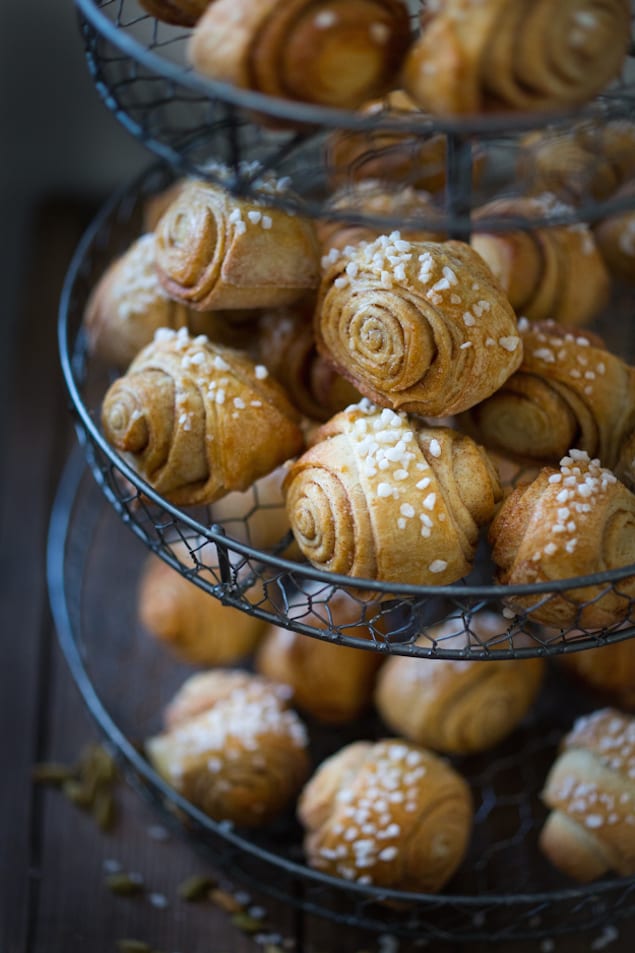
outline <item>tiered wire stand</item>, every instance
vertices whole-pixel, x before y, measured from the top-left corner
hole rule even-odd
[[[283,557],[292,537],[286,532],[266,551],[257,547],[258,519],[284,504],[263,499],[258,485],[239,497],[233,511],[215,506],[181,509],[160,498],[105,441],[99,426],[100,402],[112,378],[88,353],[81,322],[88,297],[104,269],[142,233],[145,203],[183,173],[221,182],[235,192],[318,217],[326,212],[329,187],[328,143],[333,135],[404,133],[413,144],[433,133],[447,136],[446,185],[432,224],[459,238],[470,234],[473,208],[491,198],[523,190],[514,165],[520,138],[528,129],[544,127],[544,117],[530,116],[448,120],[373,118],[262,97],[199,78],[184,63],[185,30],[157,23],[132,0],[76,0],[90,69],[103,100],[136,136],[163,160],[108,200],[86,233],[71,264],[62,296],[59,325],[60,356],[81,447],[93,480],[71,465],[63,482],[52,521],[49,554],[52,603],[64,651],[89,707],[141,786],[164,811],[240,876],[310,912],[401,936],[454,940],[509,940],[585,929],[634,914],[635,878],[606,879],[592,885],[571,887],[541,856],[535,842],[546,813],[538,794],[561,738],[577,715],[592,709],[594,700],[550,676],[537,706],[511,740],[485,756],[462,759],[459,765],[475,793],[476,821],[470,854],[446,893],[430,896],[364,887],[322,875],[303,864],[298,824],[289,816],[271,830],[247,838],[202,814],[165,785],[138,751],[133,734],[142,723],[150,730],[169,694],[148,701],[141,716],[121,702],[120,687],[109,684],[99,658],[120,653],[139,684],[143,684],[147,648],[137,649],[137,636],[97,638],[86,619],[92,596],[87,566],[113,558],[112,547],[100,545],[101,535],[131,529],[143,544],[214,597],[245,612],[312,637],[387,655],[490,660],[556,655],[605,645],[635,635],[635,606],[625,597],[624,621],[600,632],[574,624],[555,631],[532,622],[533,611],[575,587],[580,612],[586,605],[579,592],[588,587],[590,601],[619,588],[635,567],[542,585],[506,587],[495,584],[487,546],[483,539],[472,574],[455,584],[441,587],[406,586],[338,576]],[[577,116],[549,117],[552,127],[565,131],[583,118],[597,122],[633,115],[634,87],[624,80]],[[629,295],[618,288],[610,309],[597,326],[610,349],[634,357],[635,333],[629,321]],[[384,729],[372,718],[337,733],[311,725],[315,762],[355,737],[379,737]],[[557,208],[531,227],[595,220],[625,207],[624,200],[588,200],[575,210]],[[359,618],[342,626],[330,609],[341,589],[359,603]],[[485,609],[500,613],[500,630],[485,639],[474,631],[472,618]],[[390,230],[403,222],[363,215],[345,202],[328,216],[370,222]],[[156,648],[152,668],[159,685],[174,687],[174,664]],[[134,596],[138,568],[127,573],[123,604],[132,621],[125,632],[135,631]],[[289,178],[290,190],[273,193],[264,186],[269,171]],[[485,170],[475,187],[472,183],[472,158],[477,145]],[[517,227],[528,223],[506,218],[485,223],[489,229]],[[432,626],[451,619],[449,635],[435,635]],[[115,530],[103,529],[113,509],[120,517]],[[512,596],[522,596],[523,610],[508,608]],[[369,638],[354,630],[362,622]]]

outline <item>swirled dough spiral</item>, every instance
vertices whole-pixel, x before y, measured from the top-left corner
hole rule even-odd
[[[242,826],[255,827],[268,822],[291,802],[308,775],[309,765],[306,730],[296,713],[287,708],[279,687],[259,677],[229,670],[196,675],[184,685],[168,708],[166,730],[145,742],[148,757],[161,776],[186,798],[216,820],[230,820]]]
[[[278,208],[268,207],[234,197],[223,187],[192,179],[184,184],[156,226],[156,264],[160,279],[169,296],[198,310],[261,308],[285,305],[297,300],[319,283],[319,253],[314,227],[309,220]]]
[[[410,20],[407,6],[400,0],[215,0],[200,20],[192,37],[188,53],[191,62],[199,72],[212,78],[274,96],[332,107],[355,108],[367,100],[386,92],[393,84],[410,41]]]
[[[153,342],[141,351],[126,373],[111,385],[102,403],[102,425],[108,442],[125,455],[131,466],[157,491],[176,504],[210,503],[233,490],[243,490],[300,451],[304,441],[295,413],[282,390],[262,365],[256,365],[242,353],[211,344],[204,336],[193,338],[183,329],[178,332],[159,330]]]
[[[439,891],[455,872],[464,857],[471,831],[473,810],[468,786],[461,776],[444,761],[427,750],[398,739],[387,739],[373,743],[360,741],[346,746],[321,764],[302,792],[298,805],[298,815],[306,830],[305,849],[309,864],[321,871],[356,882],[409,891],[431,893]]]
[[[462,419],[470,433],[486,445],[514,458],[556,464],[572,445],[596,457],[630,486],[635,478],[635,468],[626,468],[626,459],[616,472],[625,441],[635,436],[635,370],[617,356],[609,352],[595,335],[582,332],[573,333],[553,322],[531,322],[520,320],[519,329],[523,342],[523,361],[520,367],[495,394],[466,413]]]
[[[473,441],[449,429],[426,427],[416,420],[364,401],[335,416],[317,432],[313,446],[290,467],[285,483],[287,510],[296,541],[306,558],[318,568],[355,577],[403,583],[440,585],[454,581],[470,570],[480,527],[492,519],[501,491],[497,475],[485,452]]]
[[[317,346],[339,372],[350,379],[361,392],[377,404],[426,416],[440,417],[466,410],[498,389],[522,361],[522,345],[518,335],[516,317],[505,294],[479,256],[462,242],[407,242],[398,232],[327,255],[315,319]]]
[[[541,797],[551,811],[540,834],[540,847],[550,860],[564,873],[581,882],[592,881],[611,871],[623,876],[632,876],[635,871],[635,719],[608,707],[578,719],[572,730],[563,740],[560,753],[547,778]]]
[[[431,9],[427,4],[422,15],[422,33],[409,52],[403,69],[403,87],[421,107],[436,114],[475,113],[496,110],[547,112],[576,106],[592,99],[618,76],[628,49],[630,38],[630,0],[450,0],[441,0]]]
[[[610,278],[590,228],[581,222],[571,225],[534,225],[535,220],[561,215],[572,216],[573,210],[548,195],[499,199],[480,207],[474,215],[475,228],[470,245],[481,256],[503,288],[517,314],[532,320],[554,320],[568,326],[584,326],[589,324],[607,303],[610,292]],[[519,227],[501,231],[489,231],[482,222],[490,216],[518,223]]]
[[[375,697],[379,713],[389,728],[416,743],[448,754],[467,754],[484,750],[495,745],[515,729],[534,701],[541,683],[544,667],[543,659],[482,660],[440,659],[393,657],[388,660],[379,674]],[[484,641],[505,630],[505,619],[493,613],[480,612],[470,620],[470,630]],[[451,620],[428,629],[420,645],[439,638],[446,640],[462,628],[461,619]]]
[[[573,448],[561,461],[559,469],[547,467],[528,485],[518,487],[507,497],[492,523],[489,534],[499,582],[506,585],[545,584],[571,580],[571,587],[545,593],[510,595],[506,600],[512,609],[528,612],[532,620],[560,628],[599,628],[623,622],[630,614],[635,596],[635,574],[611,583],[576,586],[575,578],[629,567],[635,563],[635,496],[609,471],[582,451]]]

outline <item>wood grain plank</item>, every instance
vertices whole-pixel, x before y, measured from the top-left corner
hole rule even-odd
[[[4,863],[0,864],[0,950],[19,953],[26,947],[29,918],[29,904],[38,875],[32,865],[34,803],[31,796],[29,778],[31,764],[37,757],[40,728],[38,708],[45,694],[47,598],[43,570],[43,553],[54,482],[65,450],[68,419],[56,358],[56,318],[58,297],[67,263],[87,221],[87,208],[53,202],[41,208],[35,217],[31,247],[27,252],[24,290],[15,347],[9,360],[12,380],[0,468],[1,505],[0,510],[0,625],[5,637],[4,677],[0,694],[0,749],[11,768],[0,787],[0,841]]]

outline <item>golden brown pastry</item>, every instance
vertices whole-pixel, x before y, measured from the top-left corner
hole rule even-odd
[[[91,353],[120,369],[125,369],[140,350],[152,341],[155,333],[160,328],[179,329],[184,326],[193,334],[205,334],[216,343],[237,347],[245,342],[245,321],[255,321],[254,312],[200,312],[169,298],[158,278],[155,257],[155,237],[151,232],[135,241],[127,251],[107,268],[90,296],[84,316],[84,324]],[[240,327],[236,327],[236,315],[240,320]]]
[[[614,196],[616,201],[624,201],[625,207],[623,211],[614,214],[596,224],[594,231],[595,239],[606,265],[613,276],[629,282],[635,282],[635,180],[623,186]]]
[[[441,585],[455,581],[470,571],[480,526],[491,520],[501,495],[499,480],[485,452],[469,438],[447,428],[430,428],[413,418],[362,401],[332,418],[317,432],[314,445],[290,467],[285,483],[287,509],[294,535],[306,559],[320,569],[356,577],[409,584]]]
[[[120,368],[125,368],[142,347],[151,341],[156,330],[161,327],[177,329],[187,326],[192,311],[184,305],[169,298],[159,280],[155,265],[155,236],[149,233],[136,240],[124,254],[108,267],[93,291],[86,307],[84,322],[90,352]]]
[[[561,461],[559,469],[546,466],[531,484],[519,487],[507,497],[491,525],[489,534],[499,583],[511,586],[550,583],[627,567],[635,563],[635,496],[609,471],[582,451],[573,448]],[[581,587],[577,585],[559,592],[508,596],[506,601],[513,610],[528,613],[532,620],[560,628],[601,628],[619,623],[628,616],[635,598],[635,578],[634,574],[621,579],[612,586],[606,583]]]
[[[440,0],[424,6],[421,21],[421,34],[408,52],[402,75],[402,86],[422,108],[436,114],[457,114],[507,110],[541,112],[554,111],[588,102],[618,76],[628,50],[630,38],[630,0],[568,0],[556,3],[549,0]]]
[[[294,711],[286,708],[287,689],[243,672],[217,671],[192,676],[175,696],[166,713],[166,730],[146,741],[146,753],[157,772],[183,796],[216,820],[228,820],[242,826],[253,827],[267,823],[290,803],[307,777],[309,769],[306,729]]]
[[[266,627],[264,621],[234,607],[225,604],[195,584],[180,572],[156,556],[150,555],[141,579],[138,600],[138,611],[141,622],[149,632],[186,662],[202,665],[216,665],[233,663],[250,654],[257,644]],[[185,542],[175,542],[171,547],[173,554],[184,565],[195,566],[190,547]],[[264,601],[262,586],[252,586],[254,601]],[[199,547],[197,554],[201,561],[205,558],[200,548],[201,542],[191,544]]]
[[[385,234],[388,229],[366,221],[358,222],[354,220],[357,213],[364,218],[394,219],[399,221],[400,237],[407,241],[442,241],[446,237],[440,225],[441,210],[436,206],[428,193],[402,185],[399,189],[383,187],[377,180],[366,180],[343,188],[333,194],[325,204],[326,217],[317,223],[317,233],[323,251],[326,255],[333,247],[343,251],[346,247],[355,245],[362,241],[370,242]],[[333,219],[328,217],[328,212],[346,213],[346,217]],[[439,223],[438,228],[434,229],[435,222]]]
[[[158,19],[171,24],[186,26],[193,26],[203,13],[211,0],[140,0],[141,5],[152,15]]]
[[[313,300],[303,305],[265,312],[259,320],[256,335],[258,359],[267,367],[271,374],[283,387],[290,401],[298,411],[312,420],[325,421],[334,414],[360,398],[360,393],[351,383],[334,369],[317,350],[313,328]]]
[[[603,709],[579,719],[563,741],[561,751],[547,778],[541,798],[551,810],[540,836],[540,847],[554,865],[567,875],[581,882],[589,882],[611,871],[624,877],[635,873],[635,720],[614,709]]]
[[[393,90],[383,98],[371,100],[360,107],[359,116],[371,116],[377,121],[371,128],[358,131],[338,130],[330,134],[326,142],[325,158],[331,184],[336,188],[367,180],[380,181],[385,187],[389,182],[398,187],[407,186],[429,192],[438,192],[445,186],[446,150],[446,136],[436,133],[414,133],[410,131],[413,118],[425,118],[411,98],[401,90]],[[381,127],[387,120],[392,127],[388,130]],[[396,127],[403,120],[404,132]]]
[[[461,776],[443,760],[430,752],[399,739],[387,739],[374,743],[359,741],[347,746],[321,764],[302,792],[298,805],[298,815],[306,830],[305,851],[310,865],[326,873],[362,884],[415,892],[432,893],[439,891],[452,876],[464,858],[472,827],[473,811],[469,788]]]
[[[378,652],[334,644],[280,627],[271,627],[266,633],[256,655],[256,669],[271,680],[289,685],[293,692],[293,704],[318,720],[334,724],[341,724],[356,718],[370,705],[375,676],[383,658]],[[361,624],[362,608],[359,602],[341,591],[334,594],[311,619],[316,627],[343,626],[342,634],[350,638],[371,640],[372,636],[368,625]]]
[[[635,370],[607,350],[595,335],[578,331],[574,334],[554,322],[530,322],[520,319],[519,330],[523,343],[523,363],[496,393],[466,413],[462,419],[469,432],[484,444],[511,456],[546,463],[556,463],[574,445],[615,471],[626,440],[634,436],[635,428]],[[635,468],[616,474],[629,485],[635,480]]]
[[[460,755],[481,751],[494,746],[511,733],[525,716],[536,698],[544,672],[544,660],[539,658],[502,660],[414,658],[394,656],[387,661],[379,674],[375,694],[375,702],[382,719],[391,730],[418,744],[444,753]],[[460,619],[450,620],[428,629],[425,636],[418,639],[417,644],[430,644],[430,640],[443,639],[444,647],[461,639],[486,641],[505,631],[508,624],[502,616],[488,612],[479,612],[470,619],[470,634],[465,633],[465,623]]]
[[[203,335],[192,339],[184,329],[177,332],[160,329],[153,342],[141,351],[126,373],[111,385],[102,403],[102,426],[107,440],[121,452],[143,479],[172,502],[184,505],[212,502],[232,490],[242,490],[301,450],[304,441],[293,410],[282,390],[262,365],[256,365],[242,353],[212,344]]]
[[[635,711],[635,639],[627,638],[622,641],[612,643],[593,649],[564,654],[559,657],[559,661],[565,670],[570,673],[585,686],[603,697],[608,702],[622,709]]]
[[[370,98],[381,95],[391,87],[410,40],[410,22],[408,9],[403,0],[215,0],[200,20],[192,36],[188,50],[189,60],[199,72],[214,79],[274,96],[325,106],[354,109]]]
[[[475,230],[470,243],[487,264],[504,289],[516,313],[531,320],[551,319],[568,326],[588,325],[609,300],[610,278],[589,227],[582,223],[564,226],[532,226],[531,221],[555,215],[571,213],[571,209],[558,204],[552,196],[518,197],[496,200],[478,209],[475,215]],[[507,231],[489,232],[479,227],[479,220],[491,217],[527,222],[524,227]]]
[[[197,310],[242,309],[282,306],[297,300],[319,283],[319,252],[313,224],[302,216],[290,214],[279,208],[267,207],[232,196],[223,187],[192,179],[180,191],[156,226],[156,264],[160,279],[169,295]]]
[[[503,291],[477,254],[465,243],[450,241],[445,243],[407,242],[397,232],[340,252],[334,249],[325,259],[326,266],[317,303],[315,323],[318,348],[341,374],[353,382],[360,392],[378,404],[424,416],[441,417],[467,409],[497,390],[521,363],[522,351],[515,315]]]
[[[518,155],[518,175],[526,183],[527,190],[539,193],[553,193],[563,201],[575,205],[594,199],[600,201],[609,198],[635,174],[635,124],[627,120],[611,120],[604,122],[587,121],[573,127],[555,128],[532,132],[523,138]]]

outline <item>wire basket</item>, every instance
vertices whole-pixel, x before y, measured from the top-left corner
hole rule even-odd
[[[575,587],[580,612],[586,603],[579,593],[587,588],[589,603],[607,592],[620,593],[620,581],[634,574],[634,566],[586,577],[524,586],[495,586],[487,545],[481,541],[473,573],[453,586],[419,586],[354,579],[314,569],[310,565],[283,557],[291,541],[280,493],[275,501],[263,495],[261,483],[235,497],[230,511],[222,500],[210,507],[178,508],[165,501],[132,470],[104,439],[98,423],[101,402],[109,383],[108,371],[88,354],[81,321],[89,295],[106,266],[141,233],[141,219],[146,199],[170,184],[172,173],[157,165],[108,201],[85,235],[71,264],[62,296],[59,323],[59,343],[63,372],[77,421],[78,434],[97,482],[122,519],[153,551],[213,596],[246,612],[310,636],[378,652],[428,657],[492,659],[554,654],[597,647],[635,635],[635,605],[624,595],[624,621],[603,630],[589,630],[574,624],[558,630],[546,630],[532,621],[532,611]],[[604,331],[608,345],[621,354],[632,353],[631,321],[615,319],[617,303],[610,310]],[[343,623],[332,608],[342,590],[358,605],[358,616]],[[472,620],[482,609],[497,613],[501,625],[485,637],[476,630]],[[259,522],[264,518],[275,523],[278,532],[266,547],[259,547]],[[522,596],[525,608],[512,611],[505,605],[510,596]],[[434,627],[448,622],[442,633]]]
[[[532,166],[519,173],[518,161],[526,132],[550,128],[553,137],[565,137],[583,121],[600,130],[607,121],[633,117],[635,94],[631,57],[621,80],[585,108],[559,115],[502,114],[442,119],[419,112],[353,112],[286,100],[240,89],[199,76],[187,63],[186,48],[190,31],[157,21],[132,0],[76,0],[89,69],[101,98],[123,124],[141,143],[181,172],[218,182],[217,162],[232,170],[223,182],[237,194],[256,196],[272,204],[318,217],[328,210],[330,218],[372,223],[388,231],[403,225],[403,218],[393,212],[359,211],[354,185],[366,166],[377,169],[377,157],[391,165],[398,154],[398,177],[383,184],[398,192],[408,185],[418,185],[426,142],[444,140],[433,161],[437,208],[414,216],[410,226],[445,230],[458,239],[470,234],[472,211],[502,194],[524,192],[536,185]],[[599,220],[635,201],[635,196],[617,199],[610,194],[592,198],[587,194],[581,207],[535,214],[529,225]],[[289,179],[290,190],[263,196],[257,179],[264,168]],[[490,230],[510,229],[528,223],[526,218],[508,218],[491,210],[482,224]],[[337,157],[339,149],[356,157],[343,176]],[[336,182],[341,193],[335,210],[329,200]],[[420,7],[419,0],[410,0],[413,18]]]
[[[77,451],[68,464],[57,495],[50,525],[47,562],[51,603],[61,646],[88,708],[122,760],[128,776],[161,813],[163,822],[189,837],[195,846],[206,851],[214,867],[307,913],[337,921],[342,927],[342,949],[347,948],[345,925],[406,938],[446,941],[511,941],[607,927],[635,913],[635,878],[605,879],[589,885],[573,886],[549,864],[537,848],[537,837],[547,812],[538,796],[561,739],[576,717],[589,711],[593,702],[553,668],[531,713],[507,740],[488,753],[453,760],[473,790],[475,821],[468,857],[443,894],[412,894],[352,883],[325,875],[306,866],[302,851],[302,832],[291,811],[265,830],[247,833],[211,819],[167,786],[141,754],[143,740],[158,731],[163,707],[191,670],[175,661],[140,625],[137,614],[137,595],[145,548],[134,540],[100,494]],[[334,729],[308,721],[311,757],[315,765],[353,739],[382,737],[385,730],[373,714]]]

